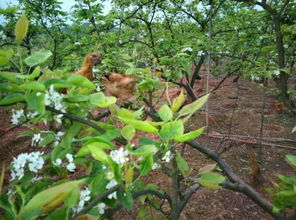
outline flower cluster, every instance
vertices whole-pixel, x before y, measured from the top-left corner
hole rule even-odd
[[[57,110],[59,110],[63,112],[66,112],[66,110],[65,106],[64,106],[62,101],[64,97],[64,95],[57,92],[55,90],[53,85],[52,84],[47,92],[46,90],[45,99],[45,105],[47,106],[51,106],[55,108]]]
[[[75,172],[76,166],[73,162],[74,160],[73,159],[73,155],[68,153],[66,156],[67,160],[68,158],[69,164],[65,167],[69,170],[67,171],[74,172]]]
[[[68,153],[67,155],[66,153],[66,158],[67,158],[69,162],[66,166],[67,170],[70,172],[75,172],[76,166],[74,163],[73,155]],[[53,165],[58,166],[60,166],[62,164],[62,160],[59,158],[57,159],[55,159],[57,160],[53,162]]]
[[[103,215],[105,211],[106,210],[104,210],[106,206],[105,203],[100,203],[98,204],[99,214],[102,215]]]
[[[109,189],[115,186],[116,184],[117,186],[117,181],[114,179],[113,179],[106,185],[106,189]],[[113,199],[117,199],[117,196],[116,191],[108,195],[109,200],[110,199],[115,198]]]
[[[32,138],[31,145],[32,146],[37,146],[39,142],[43,141],[43,138],[41,137],[41,133],[36,133],[38,134],[34,134]]]
[[[129,152],[126,149],[125,151],[122,147],[118,150],[114,150],[110,152],[110,155],[113,160],[122,167],[125,163],[129,161],[128,154],[129,156]]]
[[[62,137],[66,134],[64,132],[60,131],[56,134],[54,144],[54,146],[57,146],[59,143],[61,139],[61,137]]]
[[[13,108],[12,112],[12,116],[11,120],[12,124],[16,125],[20,124],[23,120],[24,122],[25,117],[25,114],[23,109],[18,110],[14,110]]]
[[[90,198],[90,193],[91,193],[89,189],[87,188],[89,187],[85,187],[85,189],[81,190],[80,195],[80,199],[78,204],[74,209],[73,207],[73,212],[77,213],[81,211],[83,208],[86,202],[90,200],[91,196]]]
[[[36,173],[43,167],[44,163],[44,159],[42,158],[43,152],[32,152],[30,153],[23,153],[17,156],[19,157],[15,158],[14,156],[12,163],[12,166],[11,181],[16,179],[20,180],[24,175],[26,163],[27,164],[30,171]]]

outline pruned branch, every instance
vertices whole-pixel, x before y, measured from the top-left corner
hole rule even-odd
[[[253,188],[246,183],[232,171],[231,167],[216,153],[210,150],[208,147],[204,146],[193,140],[185,142],[188,144],[188,145],[204,154],[216,162],[220,167],[228,178],[232,183],[227,185],[227,184],[222,185],[224,188],[228,187],[229,189],[244,193],[247,196],[251,199],[263,209],[267,212],[272,216],[276,218],[278,218],[281,216],[277,213],[273,213],[273,207],[271,203],[267,200],[260,194],[256,192]]]

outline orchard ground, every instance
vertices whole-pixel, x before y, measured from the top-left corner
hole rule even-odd
[[[225,81],[220,89],[211,94],[209,101],[209,125],[208,130],[196,140],[216,151],[229,148],[222,156],[234,171],[238,175],[246,182],[252,186],[259,192],[269,197],[264,188],[271,185],[271,181],[277,181],[276,174],[292,175],[293,171],[284,159],[286,154],[296,154],[296,134],[291,133],[292,128],[296,125],[296,118],[288,110],[275,108],[276,96],[272,91],[275,85],[270,84],[264,95],[263,89],[258,83],[246,81],[241,78],[237,82],[233,82],[234,77]],[[181,220],[204,220],[225,219],[243,220],[272,219],[267,213],[243,194],[227,190],[211,190],[202,188],[193,195],[181,216]],[[31,146],[31,137],[17,137],[20,133],[29,128],[21,126],[12,126],[10,122],[11,115],[5,108],[0,108],[0,162],[8,166],[14,157],[23,152],[40,151],[45,151],[49,150]],[[262,152],[261,173],[260,178],[254,181],[249,161],[250,152],[260,153],[259,141],[263,107],[263,99],[265,99]],[[213,162],[195,150],[186,145],[184,152],[184,156],[189,165],[193,169],[191,175],[196,175],[199,169]],[[153,183],[170,194],[170,180],[159,170],[152,172],[143,179],[146,183]],[[137,212],[140,204],[136,203],[133,210],[122,210],[114,216],[114,219],[129,220],[138,219]],[[206,114],[201,112],[194,115],[187,126],[191,130],[199,128],[205,125]],[[202,83],[197,81],[195,86],[196,94],[205,92],[205,75]],[[211,76],[210,88],[214,87],[220,80]],[[178,89],[172,87],[169,91],[170,96],[176,96]],[[11,176],[7,169],[5,176],[4,184],[7,184]],[[154,219],[158,219],[160,215],[155,212]],[[154,211],[150,208],[150,215]]]

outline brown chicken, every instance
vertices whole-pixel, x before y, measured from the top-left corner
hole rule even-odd
[[[92,81],[94,79],[93,74],[93,66],[101,63],[101,54],[97,52],[93,52],[88,54],[87,54],[84,59],[82,67],[74,74],[76,74],[84,76],[90,80]]]
[[[123,101],[125,101],[132,98],[135,90],[135,85],[136,81],[135,80],[132,76],[128,75],[120,74],[112,72],[106,77],[102,77],[102,81],[105,87],[105,91],[106,95],[114,96]]]

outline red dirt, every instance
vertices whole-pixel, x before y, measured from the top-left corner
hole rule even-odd
[[[263,133],[265,139],[262,148],[263,157],[261,164],[262,182],[258,183],[254,183],[248,163],[248,152],[252,151],[256,153],[260,152],[259,143],[263,97],[263,89],[257,84],[239,79],[238,83],[230,83],[234,80],[229,78],[220,89],[211,94],[209,101],[209,120],[208,135],[204,134],[199,137],[197,141],[208,146],[214,151],[229,148],[222,156],[238,176],[251,185],[259,192],[268,197],[264,191],[264,186],[270,186],[271,179],[276,180],[276,174],[280,173],[284,175],[295,175],[290,167],[284,160],[286,154],[296,154],[296,135],[291,133],[292,128],[296,125],[296,118],[285,109],[281,110],[275,109],[273,104],[277,103],[276,96],[271,93],[271,87],[266,90]],[[250,199],[243,194],[226,190],[216,190],[214,191],[202,188],[193,195],[180,218],[184,220],[212,220],[217,219],[221,220],[225,219],[244,220],[256,220],[273,219]],[[36,147],[30,147],[31,138],[15,138],[19,133],[28,128],[24,127],[17,127],[11,130],[10,119],[9,115],[6,110],[0,108],[0,134],[1,142],[0,146],[1,152],[0,157],[1,163],[9,164],[13,157],[21,153],[36,150]],[[213,162],[197,151],[187,146],[185,152],[184,156],[186,160],[193,169],[192,175],[196,175],[199,169],[204,166]],[[153,171],[151,174],[144,178],[145,182],[153,183],[157,185],[162,189],[170,192],[170,182],[166,175],[160,171]],[[190,129],[196,129],[205,125],[206,113],[200,113],[195,115],[186,126]],[[139,206],[137,204],[132,211],[123,210],[116,214],[115,219],[128,220],[134,220]],[[221,138],[216,135],[232,135],[230,139],[221,144]],[[200,92],[207,90],[204,87],[200,89],[200,83],[197,82],[194,89]],[[219,81],[215,80],[210,81],[210,85],[215,86]],[[10,174],[6,172],[5,182],[7,182]],[[172,96],[176,96],[176,90],[172,88]],[[283,138],[281,140],[272,138]]]

